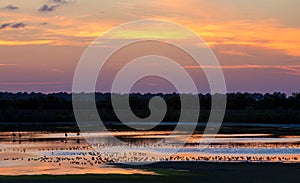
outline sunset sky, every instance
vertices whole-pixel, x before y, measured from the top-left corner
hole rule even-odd
[[[27,91],[48,92],[71,91],[73,75],[77,64],[86,47],[96,38],[113,27],[129,21],[144,19],[157,19],[166,20],[182,24],[202,37],[213,50],[223,68],[228,92],[268,92],[281,91],[289,94],[300,90],[300,0],[249,0],[245,1],[227,0],[188,0],[184,1],[178,0],[117,0],[113,1],[91,0],[0,0],[0,91],[21,92]],[[144,92],[145,85],[154,86],[151,80],[140,86],[140,90]],[[184,67],[191,72],[200,68],[188,66]],[[205,88],[199,87],[200,92],[208,92]],[[177,35],[162,35],[172,39]],[[161,91],[169,91],[167,87]]]

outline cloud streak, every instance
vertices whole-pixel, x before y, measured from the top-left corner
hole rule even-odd
[[[221,66],[213,65],[195,66],[184,66],[184,68],[189,69],[198,69],[202,68],[215,69],[221,69],[219,68],[226,69],[240,69],[257,68],[266,69],[270,68],[283,69],[288,68],[299,69],[300,71],[300,65],[252,65],[247,64],[243,65],[233,65]]]
[[[49,0],[49,2],[50,4],[53,3],[55,4],[53,5],[45,4],[38,9],[39,12],[52,12],[56,10],[60,5],[71,3],[73,1],[65,0]]]
[[[73,1],[67,0],[49,0],[49,2],[56,3],[65,4],[70,3]]]
[[[58,4],[56,5],[45,5],[47,4],[44,5],[37,10],[40,12],[52,12],[56,10],[57,7],[58,9],[59,5]]]
[[[17,23],[12,25],[11,24],[11,28],[22,28],[26,26],[26,24],[22,23]]]
[[[12,11],[16,10],[19,10],[20,8],[14,5],[8,5],[4,7],[1,9],[10,10],[14,10]]]
[[[254,57],[248,53],[244,51],[229,50],[223,50],[219,52],[222,54],[234,56],[241,56]]]
[[[0,67],[9,66],[17,66],[17,64],[1,64],[0,62]]]
[[[0,45],[11,46],[18,46],[33,45],[44,45],[53,43],[53,41],[51,40],[35,40],[19,41],[4,40],[0,40]]]
[[[185,66],[182,68],[189,69],[276,69],[288,71],[289,72],[284,72],[287,74],[291,74],[300,75],[300,65],[252,65],[246,64],[244,65],[233,65],[221,66],[213,65],[195,66]]]
[[[0,24],[0,29],[12,28],[13,29],[23,28],[27,25],[21,22],[19,23],[13,23],[15,24],[9,23],[5,23],[1,25]]]
[[[64,83],[62,82],[0,82],[0,86],[23,86],[38,85],[60,85]]]
[[[10,26],[12,24],[10,23],[5,23],[1,25],[0,24],[0,29],[4,29]]]

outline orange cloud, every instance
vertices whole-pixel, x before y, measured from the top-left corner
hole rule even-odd
[[[284,50],[288,54],[296,56],[300,56],[300,28],[294,28],[282,27],[277,21],[271,20],[263,20],[261,21],[247,21],[243,22],[239,21],[225,22],[221,24],[215,25],[199,26],[195,24],[190,23],[186,25],[199,34],[201,36],[208,42],[210,46],[221,45],[250,45],[260,47],[264,47],[273,49]]]
[[[0,45],[12,46],[27,45],[36,45],[49,44],[53,42],[54,41],[48,40],[39,40],[25,41],[19,40],[21,41],[12,41],[0,40]]]
[[[0,34],[0,45],[27,45],[37,44],[81,46],[86,46],[91,43],[94,39],[115,25],[136,19],[141,19],[145,18],[169,20],[183,24],[204,38],[209,46],[224,45],[249,45],[274,49],[283,50],[289,55],[300,56],[300,29],[296,27],[286,27],[277,19],[271,17],[257,20],[257,16],[245,18],[240,18],[240,15],[244,15],[240,9],[229,4],[199,0],[200,1],[187,0],[185,4],[178,0],[173,1],[169,0],[163,0],[159,1],[143,1],[132,3],[128,2],[124,3],[120,2],[110,3],[111,8],[120,13],[112,17],[108,17],[100,20],[96,18],[95,12],[83,13],[76,15],[68,15],[68,11],[61,15],[41,16],[33,13],[11,12],[0,12],[0,16],[8,22],[15,21],[24,22],[28,25],[25,30],[18,30],[19,37],[15,37],[17,34]],[[25,39],[33,36],[36,40],[29,41]],[[243,55],[244,53],[228,53],[226,54]],[[144,36],[154,37],[146,33],[140,36]],[[158,30],[158,35],[162,34],[162,30]],[[172,34],[171,37],[176,38],[176,35]],[[40,25],[46,22],[48,25]],[[75,3],[73,8],[77,8]],[[228,14],[229,10],[232,13]]]

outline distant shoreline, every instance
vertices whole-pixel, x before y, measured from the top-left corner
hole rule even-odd
[[[223,122],[221,127],[218,133],[231,134],[239,133],[243,134],[264,133],[276,135],[280,136],[281,135],[300,135],[300,124],[271,124],[249,123],[239,123],[233,122],[229,123],[227,122]],[[0,122],[0,132],[27,131],[34,131],[57,132],[79,132],[80,130],[76,122]],[[104,122],[108,130],[115,131],[127,131],[134,130],[119,122]],[[160,130],[167,130],[165,131],[173,130],[177,123],[178,122],[162,122],[161,124],[153,129],[151,129],[155,131]],[[206,126],[206,122],[199,122],[195,130],[196,133],[202,133]],[[140,123],[141,127],[144,124]],[[187,125],[191,125],[188,123],[187,121]]]

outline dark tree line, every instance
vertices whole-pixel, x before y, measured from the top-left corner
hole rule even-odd
[[[284,93],[278,92],[262,94],[258,93],[236,93],[227,93],[227,110],[245,110],[249,109],[260,110],[300,110],[300,93],[294,93],[290,96],[288,96]],[[11,108],[15,109],[36,110],[72,110],[72,95],[67,93],[55,93],[51,94],[33,93],[14,93],[0,92],[0,110],[5,110]],[[164,98],[169,108],[174,109],[180,109],[180,100],[179,95],[175,93],[171,94],[164,94],[160,93],[156,94],[142,94],[137,93],[133,94],[130,94],[130,104],[133,109],[146,109],[149,101],[152,97],[157,96]],[[107,93],[96,93],[95,98],[96,98],[97,106],[101,109],[111,109],[111,94]],[[199,94],[201,109],[209,110],[211,106],[210,102],[211,98],[211,94]],[[121,97],[127,94],[112,94]]]
[[[258,93],[241,93],[227,93],[227,110],[224,121],[228,121],[232,122],[236,121],[245,122],[260,122],[264,123],[273,122],[296,123],[300,123],[300,93],[294,93],[288,97],[285,93],[278,92],[262,94]],[[50,94],[36,93],[14,93],[0,92],[0,121],[75,121],[72,106],[72,94],[66,93],[54,93]],[[165,119],[165,121],[176,121],[179,117],[181,106],[179,95],[175,93],[169,94],[164,94],[160,93],[156,94],[142,94],[136,93],[134,94],[129,94],[131,108],[136,115],[141,117],[145,117],[149,115],[150,111],[148,108],[149,101],[152,97],[157,96],[163,97],[168,107],[168,109]],[[101,118],[107,121],[116,121],[118,120],[113,111],[111,101],[111,95],[121,98],[128,94],[95,93],[95,97],[97,106]],[[211,94],[199,94],[200,104],[201,108],[204,112],[199,116],[199,121],[206,121],[209,115],[209,111],[211,107]],[[185,94],[187,97],[192,94]]]

